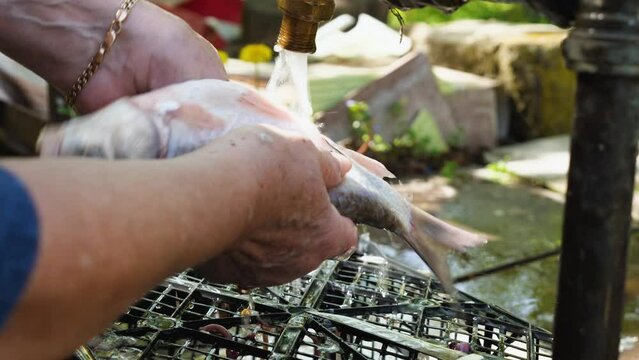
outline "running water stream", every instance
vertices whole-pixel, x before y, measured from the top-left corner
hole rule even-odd
[[[303,119],[311,120],[313,113],[310,97],[308,69],[308,54],[295,52],[284,49],[276,49],[279,53],[275,66],[267,87],[267,96],[274,102],[285,106]]]
[[[279,53],[274,69],[266,89],[267,96],[274,102],[286,107],[302,119],[312,120],[313,111],[310,99],[310,93],[308,67],[308,54],[294,52],[288,50],[275,48]],[[363,259],[365,263],[373,263],[376,268],[377,285],[380,295],[385,298],[388,293],[387,274],[389,264],[384,254],[370,238],[369,233],[363,232],[361,243],[366,245],[359,248],[365,252]],[[352,285],[349,289],[344,289],[345,295],[344,307],[350,307],[353,300],[353,290]],[[353,284],[357,284],[360,279],[354,279]]]

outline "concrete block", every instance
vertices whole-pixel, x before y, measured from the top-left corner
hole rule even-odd
[[[460,133],[458,138],[459,144],[455,144],[472,151],[492,148],[497,145],[500,133],[500,129],[508,126],[509,117],[503,114],[508,114],[508,106],[507,101],[500,90],[499,82],[492,79],[442,67],[434,67],[433,71],[438,81],[440,90],[448,103]]]
[[[431,60],[434,64],[493,78],[499,81],[516,109],[512,131],[516,138],[540,137],[570,132],[574,115],[574,101],[576,90],[576,75],[566,67],[561,50],[561,45],[568,32],[551,25],[539,24],[518,25],[481,21],[460,21],[441,26],[433,27],[418,26],[411,29],[410,34],[418,48],[426,49]]]
[[[324,125],[323,131],[332,138],[338,140],[350,137],[351,133],[351,126],[346,103],[347,99],[366,102],[374,120],[374,131],[388,141],[406,132],[421,111],[426,110],[431,114],[437,126],[445,138],[456,135],[458,130],[448,103],[440,93],[429,63],[425,56],[420,53],[410,53],[385,69],[382,76],[360,89],[350,94],[335,107],[322,113],[318,116],[317,121]]]

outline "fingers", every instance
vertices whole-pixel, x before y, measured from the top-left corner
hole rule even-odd
[[[331,153],[338,161],[340,165],[340,173],[342,177],[346,176],[346,175],[352,168],[352,164],[351,160],[343,155],[336,152],[331,152]]]
[[[348,252],[357,247],[358,241],[358,235],[357,228],[353,222],[353,221],[348,218],[341,216],[337,210],[333,206],[328,222],[330,229],[326,236],[326,240],[332,243],[333,245],[328,254],[328,258],[333,258],[338,257]]]
[[[351,169],[352,165],[349,159],[338,153],[324,152],[320,152],[319,156],[319,160],[323,178],[327,188],[333,188],[339,185],[342,181],[347,172]]]

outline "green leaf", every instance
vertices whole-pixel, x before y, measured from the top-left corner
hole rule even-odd
[[[422,110],[411,127],[409,131],[413,139],[414,153],[421,155],[429,155],[445,153],[449,151],[449,148],[431,114],[426,110]]]

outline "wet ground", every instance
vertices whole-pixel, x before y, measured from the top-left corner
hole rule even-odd
[[[529,188],[474,181],[469,181],[459,185],[459,192],[457,197],[442,207],[441,217],[488,234],[493,239],[487,245],[462,256],[453,256],[454,275],[460,276],[531,257],[557,249],[560,245],[562,212],[562,204],[552,200]],[[551,329],[551,325],[558,271],[558,255],[545,260],[483,277],[460,284],[459,288],[488,302],[497,304],[542,327]]]
[[[560,245],[563,210],[563,195],[528,185],[506,185],[500,182],[487,181],[468,176],[450,181],[442,178],[430,179],[415,179],[405,181],[400,190],[412,197],[413,202],[447,220],[487,234],[492,239],[487,245],[463,255],[455,254],[451,259],[454,276],[461,276],[557,250]],[[554,255],[529,264],[520,266],[458,284],[458,288],[489,303],[495,304],[541,327],[552,330],[560,256]],[[623,333],[630,348],[634,346],[633,337],[639,335],[639,236],[635,235],[630,247],[626,308]],[[388,252],[413,266],[423,268],[423,263],[412,252],[396,246]]]

